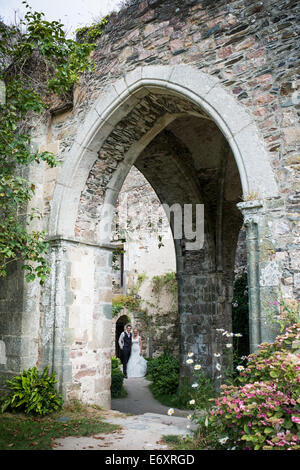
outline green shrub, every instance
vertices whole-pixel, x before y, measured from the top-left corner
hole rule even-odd
[[[190,389],[188,396],[189,400],[195,400],[195,404],[198,409],[207,409],[211,407],[211,399],[216,397],[216,389],[214,384],[210,378],[201,370],[195,371],[193,375],[194,379],[193,384],[189,385]],[[187,407],[191,407],[189,403],[187,403]]]
[[[300,428],[300,392],[299,373],[300,363],[299,354],[300,332],[300,324],[295,324],[286,330],[285,334],[277,337],[274,343],[270,344],[265,343],[261,345],[257,352],[249,356],[247,368],[240,366],[241,373],[239,378],[242,385],[221,386],[222,392],[220,397],[215,400],[215,405],[211,411],[211,417],[204,423],[199,423],[203,430],[211,428],[218,429],[218,434],[215,438],[214,447],[256,450],[300,450],[299,432]]]
[[[238,337],[233,337],[233,349],[238,357],[249,355],[249,318],[248,295],[248,278],[247,273],[243,273],[235,278],[233,289],[232,312],[232,331],[238,332],[242,335],[241,339]]]
[[[6,381],[6,386],[12,391],[1,400],[1,412],[11,409],[12,410],[22,411],[29,414],[45,415],[62,408],[63,402],[61,395],[57,393],[54,385],[57,381],[55,378],[56,373],[54,371],[51,376],[47,376],[49,368],[47,366],[41,374],[36,367],[32,368],[27,370],[18,376]]]
[[[121,363],[120,359],[112,355],[111,360],[111,397],[114,398],[118,398],[124,395],[123,391],[124,391],[123,387],[124,375],[120,369],[120,365]]]
[[[112,368],[111,373],[111,397],[114,398],[118,398],[122,396],[122,392],[124,377],[124,375],[120,369],[116,368]]]
[[[121,365],[121,361],[118,357],[114,356],[112,356],[111,359],[111,368],[114,369],[119,369],[120,365]]]
[[[117,316],[124,307],[125,306],[121,303],[117,303],[119,302],[115,303],[112,303],[112,316],[113,318]]]
[[[158,357],[148,361],[147,367],[149,379],[153,381],[152,389],[155,394],[175,394],[178,387],[179,381],[179,363],[178,359],[172,356],[167,352],[165,351],[162,355]]]

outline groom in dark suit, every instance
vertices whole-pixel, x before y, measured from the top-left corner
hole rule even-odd
[[[122,351],[123,375],[124,373],[125,378],[127,378],[127,363],[129,359],[131,353],[132,339],[131,326],[129,323],[126,327],[126,331],[122,332],[119,339],[119,345]]]

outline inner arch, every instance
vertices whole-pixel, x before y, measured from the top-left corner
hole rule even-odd
[[[185,237],[175,242],[179,298],[181,377],[189,374],[184,361],[188,352],[192,351],[199,359],[205,370],[213,377],[216,372],[214,354],[222,349],[223,340],[216,333],[217,328],[231,329],[231,308],[235,253],[239,231],[242,225],[242,217],[236,206],[242,196],[242,187],[236,162],[231,149],[223,134],[206,113],[200,112],[192,102],[167,94],[155,94],[151,92],[142,97],[130,113],[120,120],[98,151],[98,155],[81,194],[75,229],[76,236],[82,239],[109,244],[111,237],[111,222],[119,191],[133,163],[142,172],[157,194],[161,202],[168,205],[179,204],[183,211],[186,204],[204,204],[204,244],[201,249],[187,250]]]

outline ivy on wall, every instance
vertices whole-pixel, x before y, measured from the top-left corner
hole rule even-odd
[[[103,27],[108,23],[108,17],[104,17],[98,22],[92,24],[92,25],[79,28],[76,29],[77,40],[80,41],[93,42],[101,36],[103,31]]]

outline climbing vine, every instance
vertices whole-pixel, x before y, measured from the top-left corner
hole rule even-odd
[[[90,54],[96,44],[80,43],[66,38],[61,22],[55,21],[49,22],[44,19],[44,14],[33,11],[27,3],[23,2],[28,10],[19,25],[8,26],[0,22],[0,79],[5,86],[6,92],[5,102],[0,104],[0,216],[0,276],[7,276],[9,264],[17,260],[22,260],[25,277],[28,283],[38,277],[42,285],[50,272],[46,259],[48,245],[44,231],[29,231],[30,221],[42,215],[34,209],[27,215],[27,205],[34,195],[36,187],[26,179],[28,165],[44,162],[51,167],[57,166],[58,162],[54,155],[47,151],[41,152],[32,149],[30,145],[30,121],[34,116],[44,114],[55,94],[65,98],[71,91],[73,86],[78,80],[82,72],[93,69]]]
[[[76,29],[77,38],[79,41],[83,40],[89,42],[93,42],[102,35],[103,29],[103,28],[107,23],[109,18],[105,17],[98,22],[91,25]]]
[[[171,273],[166,273],[162,275],[158,275],[154,276],[152,280],[153,291],[159,298],[163,289],[164,289],[172,295],[174,302],[177,298],[178,287],[177,283],[176,274],[175,272],[169,272]]]

